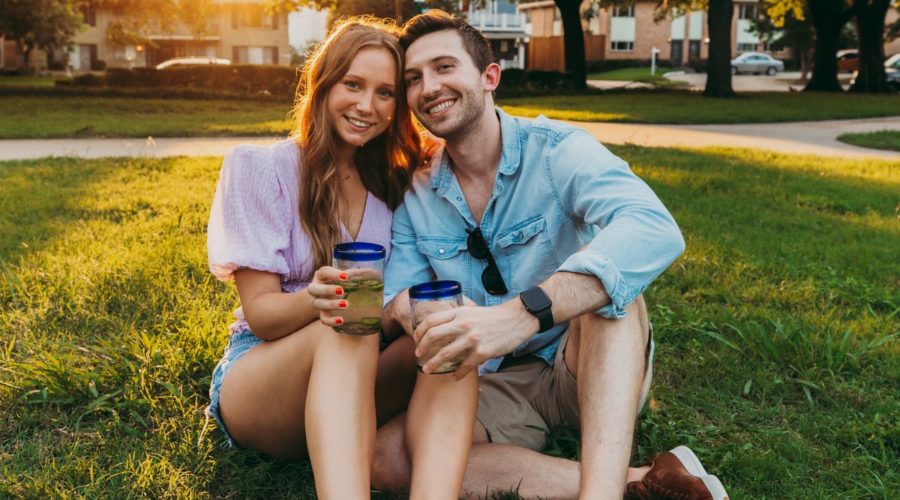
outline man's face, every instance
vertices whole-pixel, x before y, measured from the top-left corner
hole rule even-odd
[[[410,45],[406,52],[404,76],[407,86],[407,99],[410,107],[421,123],[433,134],[447,140],[453,140],[462,136],[485,112],[485,94],[491,92],[485,86],[483,76],[464,47],[462,37],[454,30],[445,30],[423,36]]]

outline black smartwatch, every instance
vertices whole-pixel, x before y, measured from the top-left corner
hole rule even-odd
[[[528,312],[538,318],[540,326],[539,333],[546,331],[553,327],[554,323],[551,309],[552,303],[550,299],[540,287],[536,286],[518,294],[520,299]]]

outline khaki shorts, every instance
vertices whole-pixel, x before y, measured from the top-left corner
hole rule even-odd
[[[479,380],[479,396],[477,419],[484,427],[491,442],[504,443],[539,451],[545,447],[548,430],[563,425],[580,426],[576,379],[566,366],[564,354],[569,335],[567,331],[563,336],[552,367],[541,359],[533,356],[506,359],[499,372],[481,376]],[[654,351],[653,330],[651,325],[646,357],[646,370],[639,402],[638,413],[642,410],[648,398],[652,377],[652,366]]]

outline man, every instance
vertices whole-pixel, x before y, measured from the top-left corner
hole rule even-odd
[[[692,452],[683,446],[659,456],[652,466],[628,469],[636,414],[645,402],[651,377],[652,343],[650,326],[641,292],[683,252],[684,243],[675,221],[647,185],[585,131],[543,118],[532,121],[513,118],[495,108],[492,94],[501,79],[486,38],[467,23],[437,10],[410,19],[400,40],[406,51],[405,77],[409,105],[424,127],[446,142],[427,168],[419,171],[394,219],[391,258],[386,270],[385,331],[406,332],[418,340],[417,354],[428,352],[432,345],[446,345],[422,369],[427,374],[446,361],[463,361],[452,377],[459,378],[476,369],[481,373],[477,419],[462,495],[513,489],[523,497],[642,498],[728,498],[717,477],[708,475]],[[377,488],[402,491],[409,480],[402,414],[379,429],[372,478]],[[412,332],[407,287],[433,278],[460,280],[465,295],[477,304],[431,314]],[[540,454],[548,428],[563,424],[581,425],[581,463]]]

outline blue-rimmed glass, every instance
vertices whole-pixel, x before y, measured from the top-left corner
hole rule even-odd
[[[349,306],[340,313],[344,322],[333,329],[341,334],[358,336],[375,334],[381,331],[383,296],[383,273],[386,250],[382,245],[365,242],[350,242],[336,245],[333,250],[333,267],[348,272],[348,279],[336,282],[344,289],[343,298],[347,300]]]
[[[409,288],[412,322],[414,329],[430,314],[440,311],[461,306],[462,302],[462,288],[460,282],[447,280],[424,282]],[[428,352],[416,360],[420,368],[443,348],[447,342],[434,344]],[[446,362],[437,368],[433,373],[449,373],[455,371],[460,362]]]

